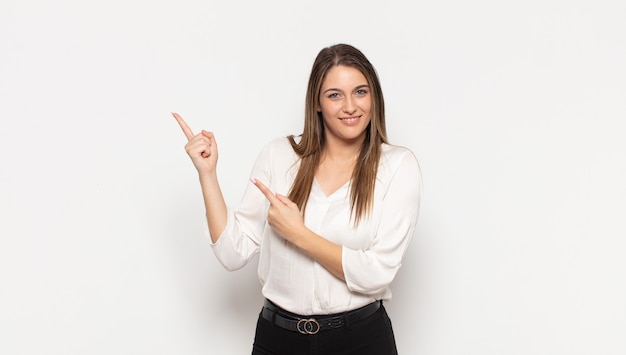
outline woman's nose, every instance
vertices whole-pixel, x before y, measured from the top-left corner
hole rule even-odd
[[[344,112],[349,113],[354,113],[356,109],[356,106],[353,99],[349,97],[347,97],[344,101],[343,110]]]

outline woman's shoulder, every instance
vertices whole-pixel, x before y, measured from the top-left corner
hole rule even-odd
[[[382,146],[382,150],[381,159],[379,167],[386,171],[390,174],[394,174],[398,169],[410,171],[419,174],[420,170],[418,159],[411,149],[401,146],[384,143]]]
[[[271,156],[275,158],[281,158],[279,157],[287,158],[296,155],[291,145],[290,141],[288,137],[276,137],[266,143],[264,147],[262,148],[261,155],[266,155]]]
[[[290,141],[288,137],[284,136],[282,137],[276,137],[272,139],[266,143],[265,148],[271,149],[282,150],[292,150]]]
[[[402,146],[394,145],[386,143],[382,143],[382,157],[385,159],[390,159],[395,160],[397,159],[401,160],[409,158],[414,159],[417,163],[417,159],[415,155],[412,150],[406,147]]]

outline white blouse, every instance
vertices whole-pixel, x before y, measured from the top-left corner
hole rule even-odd
[[[362,218],[356,229],[350,219],[349,183],[327,197],[318,183],[314,181],[304,217],[304,224],[315,233],[337,244],[342,246],[342,264],[346,281],[339,280],[317,262],[295,246],[276,235],[266,220],[269,203],[257,187],[250,182],[239,206],[233,210],[229,210],[227,226],[216,243],[211,245],[215,255],[227,270],[236,270],[247,264],[254,255],[260,252],[258,274],[262,287],[262,294],[279,306],[294,313],[305,315],[336,313],[355,309],[377,300],[387,300],[391,298],[390,283],[394,279],[417,223],[421,188],[421,175],[418,163],[411,151],[405,148],[384,144],[375,187],[372,214]],[[252,170],[251,177],[259,180],[275,193],[287,195],[297,172],[299,161],[287,138],[279,138],[269,143],[261,152]]]

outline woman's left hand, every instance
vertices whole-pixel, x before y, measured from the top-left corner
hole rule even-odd
[[[267,218],[268,224],[281,236],[285,239],[293,243],[299,237],[303,235],[306,228],[303,221],[303,217],[297,205],[285,196],[279,194],[275,194],[261,182],[253,178],[252,181],[255,185],[264,195],[270,203]]]
[[[342,260],[342,246],[333,243],[309,230],[304,224],[304,220],[302,214],[297,205],[286,197],[272,192],[262,183],[255,179],[250,179],[264,195],[270,203],[267,219],[269,225],[283,238],[310,255],[314,259],[318,262],[339,279],[345,281]]]

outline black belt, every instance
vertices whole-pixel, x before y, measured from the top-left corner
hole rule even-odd
[[[261,313],[263,318],[282,328],[293,331],[297,331],[303,334],[312,335],[324,330],[340,328],[348,324],[357,322],[366,318],[372,315],[381,307],[382,301],[377,301],[355,310],[337,314],[330,315],[310,316],[301,316],[282,309],[270,301],[266,299]]]

